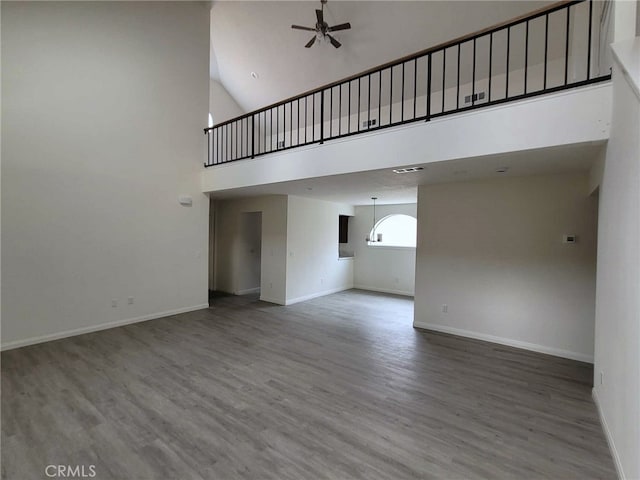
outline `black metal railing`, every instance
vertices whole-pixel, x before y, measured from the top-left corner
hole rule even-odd
[[[611,78],[609,65],[595,65],[592,59],[600,43],[600,18],[608,3],[591,0],[562,1],[541,10],[425,50],[241,116],[206,129],[209,153],[206,167],[262,155],[413,122],[426,121],[446,115],[603,81]]]

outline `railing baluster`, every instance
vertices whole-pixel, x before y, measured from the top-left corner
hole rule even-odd
[[[446,75],[445,77],[446,69],[446,49],[447,48],[443,49],[443,60],[442,81],[442,108],[441,110],[443,114],[445,110],[445,85]]]
[[[416,117],[416,112],[417,92],[417,59],[414,59],[414,84],[413,105],[413,119],[417,118]]]
[[[255,128],[255,115],[252,115],[251,118],[251,145],[251,149],[252,153],[251,154],[251,158],[255,158],[255,133],[256,135]]]
[[[430,52],[428,55],[428,68],[427,91],[427,121],[431,120],[430,119],[431,113],[431,93],[432,71],[432,55]]]
[[[390,92],[389,113],[389,125],[392,125],[392,112],[393,84],[393,67],[394,66],[390,67]]]
[[[569,40],[570,18],[570,5],[567,9],[566,22],[565,48],[565,60],[564,81],[564,85],[568,85],[568,72],[569,50]]]
[[[593,0],[587,0],[589,3],[589,38],[587,41],[587,79],[588,81],[591,77],[591,25],[593,22]]]
[[[304,137],[305,143],[306,144],[308,140],[307,128],[308,122],[308,96],[305,96],[305,133]]]
[[[487,102],[488,104],[491,100],[491,96],[492,74],[492,58],[493,36],[493,31],[490,35],[489,42],[489,75],[488,82]]]
[[[527,91],[528,69],[528,56],[529,34],[529,21],[526,22],[525,33],[525,55],[524,78],[524,94],[526,95]]]
[[[377,124],[379,128],[381,125],[381,101],[382,81],[382,69],[378,72],[379,74],[378,97],[378,109]]]
[[[342,133],[341,128],[341,121],[342,101],[342,88],[343,84],[339,84],[339,106],[338,125],[338,133],[339,137]]]
[[[323,89],[320,93],[320,144],[322,144],[324,140],[324,91]]]
[[[207,129],[206,133],[207,137],[207,158],[205,163],[204,164],[205,167],[209,164],[211,156],[211,131]]]
[[[544,59],[543,86],[543,90],[546,90],[547,86],[547,71],[548,65],[547,67],[548,60],[547,62],[548,56],[548,30],[549,18],[548,13],[545,17],[545,34],[544,55]]]
[[[300,145],[300,135],[301,131],[300,122],[300,98],[298,98],[297,101],[297,145]]]
[[[370,120],[371,122],[370,114],[371,108],[370,110],[371,96],[371,76],[369,73],[368,78],[368,104],[367,123],[367,127],[369,130],[370,126]]]
[[[473,41],[473,56],[472,77],[472,91],[471,102],[473,106],[475,103],[475,88],[476,66],[476,38],[474,38]]]
[[[401,88],[401,117],[400,122],[404,121],[404,114],[405,92],[405,62],[402,63]]]
[[[458,43],[457,48],[457,74],[456,95],[456,110],[459,109],[460,89],[460,69],[461,45],[462,44]]]
[[[347,134],[351,132],[351,85],[352,81],[350,79],[348,86],[348,130]]]
[[[333,87],[331,87],[330,92],[330,118],[329,123],[330,129],[329,134],[329,138],[333,138]]]
[[[510,47],[510,32],[511,28],[510,26],[507,30],[507,42],[506,61],[506,65],[505,88],[505,99],[509,98],[508,97],[509,85],[509,79]]]
[[[361,81],[362,77],[358,77],[358,101],[357,106],[358,104],[357,119],[357,130],[360,131],[360,125],[361,97]]]

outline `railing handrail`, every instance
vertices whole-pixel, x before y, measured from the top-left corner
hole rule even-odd
[[[467,42],[479,37],[546,15],[570,6],[584,2],[586,0],[561,0],[552,4],[508,20],[436,45],[391,61],[327,84],[260,108],[217,124],[211,127],[204,128],[205,133],[216,128],[250,117],[299,99],[310,96],[379,71],[385,70],[401,64],[450,47]]]

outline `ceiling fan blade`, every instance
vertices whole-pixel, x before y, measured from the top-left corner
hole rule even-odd
[[[296,25],[292,25],[291,28],[294,29],[309,31],[311,31],[315,32],[317,30],[314,28],[307,27]]]
[[[314,44],[316,40],[316,36],[314,36],[305,46],[305,48],[309,48]]]
[[[316,15],[318,24],[321,26],[322,26],[324,22],[323,15],[323,11],[321,10],[316,10]]]
[[[339,48],[341,45],[341,43],[337,41],[334,37],[328,34],[327,35],[327,36],[330,40],[331,44],[336,48]]]
[[[346,23],[342,24],[330,27],[328,29],[329,32],[333,32],[335,31],[351,29],[351,27],[350,23]]]

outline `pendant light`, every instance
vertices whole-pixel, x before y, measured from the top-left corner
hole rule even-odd
[[[376,242],[375,225],[376,227],[376,203],[377,197],[371,197],[371,198],[373,202],[373,219],[371,232],[367,239],[368,242]],[[377,241],[381,241],[381,237]]]

